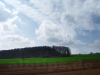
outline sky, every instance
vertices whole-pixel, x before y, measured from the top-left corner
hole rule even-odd
[[[0,50],[6,50],[16,48],[32,47],[37,46],[54,46],[52,45],[59,46],[65,46],[70,48],[71,49],[71,53],[74,54],[82,53],[82,54],[86,53],[95,52],[100,52],[100,0],[0,0]]]

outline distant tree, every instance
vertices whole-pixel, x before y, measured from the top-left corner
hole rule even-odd
[[[71,51],[69,47],[67,47],[67,56],[71,56]]]
[[[93,52],[90,52],[90,54],[93,54]]]
[[[97,53],[93,53],[96,54],[100,54],[99,52],[95,52]]]
[[[4,58],[2,59],[6,58],[4,59],[11,58],[20,58],[25,59],[23,58],[37,57],[57,57],[66,56],[70,56],[71,55],[71,51],[68,47],[60,46],[51,46],[53,47],[47,46],[37,46],[35,47],[31,47],[23,48],[19,48],[8,50],[4,50],[0,51],[0,58]]]

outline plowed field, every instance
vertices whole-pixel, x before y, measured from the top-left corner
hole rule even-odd
[[[13,64],[6,65],[8,64],[3,65],[0,65],[0,75],[100,75],[100,60],[97,60],[93,61],[84,61],[72,62],[60,63],[56,63],[42,64],[14,64],[12,65]]]

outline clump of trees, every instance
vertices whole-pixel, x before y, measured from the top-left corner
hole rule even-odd
[[[71,54],[71,49],[70,51],[69,47],[59,46],[35,46],[37,47],[33,47],[21,48],[8,50],[4,50],[0,51],[0,59],[14,58],[23,58],[21,59],[26,58],[30,58],[33,57],[31,58],[36,57],[65,57],[65,56],[69,57]]]
[[[90,52],[90,54],[100,54],[99,52],[95,52],[97,53]]]

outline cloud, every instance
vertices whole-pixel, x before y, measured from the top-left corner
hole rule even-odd
[[[89,43],[90,48],[94,51],[95,50],[99,51],[100,49],[100,40],[94,40],[94,42],[90,44]]]
[[[31,18],[40,24],[44,21],[48,20],[49,21],[53,21],[55,23],[70,25],[70,26],[73,25],[78,29],[85,30],[83,29],[88,30],[95,30],[100,26],[99,24],[95,26],[94,24],[96,24],[93,21],[94,16],[99,16],[100,14],[100,9],[99,11],[100,6],[100,4],[99,6],[100,1],[96,0],[98,1],[90,0],[80,0],[76,1],[76,0],[71,1],[61,0],[34,0],[26,1],[28,2],[27,6],[26,3],[25,5],[23,0],[23,2],[19,0],[14,0],[8,1],[10,0],[4,0],[8,3],[15,7],[15,9]]]
[[[29,46],[34,46],[35,44],[35,42],[34,41],[27,38],[22,35],[21,34],[21,30],[19,29],[17,24],[16,21],[18,22],[19,20],[19,23],[22,23],[17,15],[17,12],[16,11],[12,11],[6,8],[4,4],[0,2],[0,16],[1,14],[0,19],[0,50],[8,49],[7,50],[9,49],[16,48],[29,47],[27,46],[31,47]]]
[[[99,21],[97,24],[96,22],[93,18],[98,16],[100,15],[99,8],[100,8],[99,1],[90,0],[86,1],[88,0],[80,0],[76,1],[76,0],[71,1],[61,0],[34,0],[27,1],[28,5],[24,4],[24,1],[22,2],[18,0],[11,1],[7,0],[4,0],[8,3],[15,7],[15,9],[22,13],[26,15],[38,23],[41,24],[44,22],[42,21],[46,21],[46,20],[54,22],[54,23],[63,25],[64,24],[70,26],[74,26],[74,29],[81,30],[82,33],[84,33],[84,30],[90,30],[88,31],[100,29],[100,26]],[[97,25],[94,25],[95,24]]]
[[[1,1],[0,4],[0,22],[5,21],[10,17],[11,11],[9,9],[5,8],[5,6]]]
[[[34,41],[27,38],[21,35],[20,36],[21,31],[18,27],[14,22],[17,21],[18,17],[16,16],[12,18],[7,20],[7,21],[0,23],[0,43],[1,41],[0,46],[0,50],[9,49],[17,48],[28,47],[35,46],[35,42]]]
[[[26,47],[30,47],[35,46],[35,41],[29,39],[19,34],[21,34],[21,31],[18,27],[14,22],[17,21],[18,17],[16,16],[12,18],[7,20],[7,21],[0,23],[0,43],[1,41],[0,46],[0,50],[8,49],[19,48]]]
[[[39,40],[43,40],[49,42],[51,42],[53,44],[57,44],[69,46],[74,50],[77,50],[77,52],[86,52],[88,50],[87,47],[87,45],[90,49],[90,45],[80,39],[75,38],[78,37],[80,35],[82,36],[87,35],[87,37],[89,33],[84,31],[89,31],[91,32],[96,30],[100,30],[100,21],[99,23],[100,15],[100,1],[98,0],[95,1],[95,0],[62,0],[33,0],[27,1],[27,4],[24,3],[24,0],[23,2],[19,0],[5,0],[8,4],[12,5],[16,10],[22,13],[35,21],[39,24],[39,26],[36,30],[37,37]],[[93,39],[92,42],[94,41]]]
[[[0,23],[0,34],[1,34],[14,33],[20,30],[18,28],[17,26],[14,22],[17,18],[17,16],[14,17],[4,22]],[[13,23],[14,23],[14,24],[13,25]]]
[[[37,30],[36,28],[36,34],[39,36],[38,39],[43,39],[50,42],[63,42],[71,39],[72,38],[73,39],[76,35],[75,30],[74,32],[73,28],[60,25],[58,25],[48,21],[43,21],[43,22]]]
[[[1,40],[0,46],[0,50],[9,49],[17,48],[28,47],[33,47],[35,44],[35,42],[31,40],[29,40],[29,39],[19,35],[15,34],[13,35],[4,35],[0,37],[0,42]]]
[[[18,0],[16,0],[12,1],[14,0],[8,1],[10,0],[5,0],[5,1],[15,7],[16,11],[18,11],[24,14],[29,17],[35,21],[37,21],[39,23],[45,19],[46,21],[46,16],[44,16],[41,14],[40,13],[37,9],[36,11],[36,9],[24,4],[21,4],[23,3]]]

